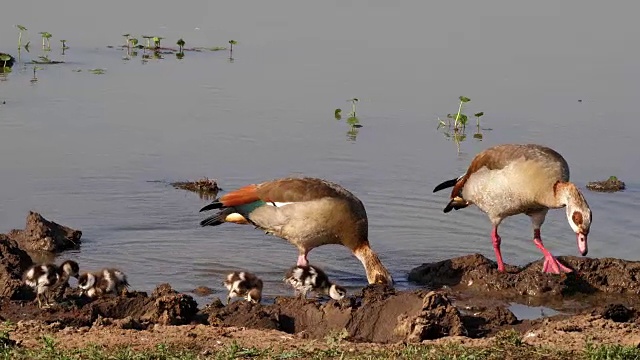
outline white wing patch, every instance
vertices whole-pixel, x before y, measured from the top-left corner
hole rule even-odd
[[[280,207],[285,206],[291,204],[293,204],[293,202],[267,202],[266,204],[271,206]]]

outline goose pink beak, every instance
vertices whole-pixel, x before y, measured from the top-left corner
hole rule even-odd
[[[582,233],[577,233],[577,244],[579,251],[580,252],[582,256],[586,256],[588,252],[587,237],[587,235]]]

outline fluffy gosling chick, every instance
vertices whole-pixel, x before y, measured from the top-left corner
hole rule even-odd
[[[249,272],[240,271],[236,271],[227,275],[227,277],[223,284],[229,291],[227,298],[227,306],[233,297],[244,297],[247,301],[255,303],[261,303],[261,298],[263,286],[263,281],[255,275]]]
[[[127,276],[121,270],[110,268],[106,268],[97,272],[81,274],[78,280],[78,286],[81,290],[81,294],[86,295],[90,298],[100,297],[106,294],[112,293],[121,294],[129,287]]]
[[[79,266],[76,261],[66,260],[59,266],[52,264],[36,264],[27,269],[23,275],[23,280],[26,285],[32,288],[36,291],[36,298],[39,308],[43,307],[42,299],[44,298],[45,302],[45,306],[51,305],[51,301],[48,296],[49,290],[59,287],[66,283],[71,276],[78,278]]]
[[[296,296],[306,298],[308,292],[313,291],[319,294],[329,295],[332,299],[339,300],[346,296],[346,288],[331,282],[325,272],[316,266],[309,265],[305,266],[296,265],[290,268],[286,273],[283,280],[294,288]]]

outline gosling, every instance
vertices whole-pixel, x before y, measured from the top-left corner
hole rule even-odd
[[[254,303],[260,303],[261,301],[263,285],[263,281],[255,275],[249,272],[240,271],[236,271],[227,275],[227,277],[223,284],[229,291],[227,298],[227,306],[233,297],[244,297],[248,301]]]
[[[331,282],[325,272],[316,266],[309,265],[305,266],[296,265],[290,268],[286,273],[283,279],[284,282],[292,286],[295,291],[295,296],[299,297],[306,298],[309,291],[314,291],[316,294],[327,295],[333,299],[339,300],[345,297],[347,292],[345,288]]]
[[[45,300],[44,306],[47,307],[52,304],[48,294],[50,290],[60,287],[67,283],[70,277],[78,278],[79,270],[79,265],[74,260],[66,260],[59,266],[50,263],[33,265],[26,270],[23,276],[24,283],[36,291],[36,299],[39,308],[43,308],[42,298]]]
[[[78,286],[81,290],[81,294],[93,299],[110,293],[121,294],[125,292],[129,286],[127,276],[120,270],[112,268],[106,268],[97,272],[81,274],[78,280]]]

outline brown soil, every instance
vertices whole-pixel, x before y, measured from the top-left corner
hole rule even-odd
[[[215,199],[219,191],[223,191],[218,186],[216,179],[210,179],[206,177],[195,181],[183,182],[175,182],[170,184],[175,188],[181,189],[197,193],[202,199]]]
[[[248,346],[287,348],[316,345],[332,334],[341,334],[355,346],[392,347],[399,343],[414,343],[428,341],[450,341],[481,346],[500,330],[515,329],[521,333],[525,342],[569,349],[582,348],[587,340],[638,345],[640,341],[638,302],[640,287],[636,278],[640,263],[615,259],[598,259],[563,257],[559,260],[575,269],[576,274],[557,275],[542,274],[539,260],[522,268],[509,266],[510,273],[498,273],[494,262],[477,254],[420,266],[410,272],[410,279],[427,285],[430,289],[399,291],[380,285],[369,285],[358,294],[339,301],[332,300],[322,303],[317,300],[280,297],[272,304],[253,304],[240,300],[225,306],[217,299],[201,309],[191,296],[175,292],[168,283],[160,285],[151,293],[132,292],[117,296],[109,296],[92,302],[78,296],[76,289],[66,288],[58,305],[48,309],[38,309],[33,301],[34,295],[19,284],[20,272],[30,264],[30,259],[12,240],[5,237],[1,241],[0,292],[5,297],[0,303],[0,320],[18,324],[11,337],[26,346],[40,344],[38,334],[49,333],[56,337],[62,347],[85,345],[91,342],[107,346],[128,345],[135,347],[151,347],[158,343],[175,344],[206,350],[229,344],[232,339]],[[537,302],[563,310],[563,314],[536,320],[518,320],[507,307],[511,300],[529,304]]]
[[[625,189],[625,183],[613,176],[608,179],[601,181],[594,181],[587,183],[586,188],[593,191],[604,192],[614,192],[621,191]]]
[[[30,251],[50,252],[57,253],[69,249],[79,248],[82,232],[54,222],[46,219],[38,213],[29,211],[26,221],[26,225],[24,230],[15,229],[10,231],[7,236],[15,241],[23,250]]]

